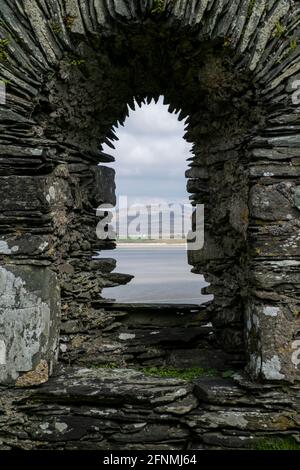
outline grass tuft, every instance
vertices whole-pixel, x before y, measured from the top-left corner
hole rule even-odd
[[[284,27],[280,21],[277,21],[275,27],[275,29],[274,36],[280,38],[284,36],[286,32],[286,28]]]

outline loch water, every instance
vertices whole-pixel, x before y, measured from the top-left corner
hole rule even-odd
[[[191,267],[188,263],[185,245],[155,245],[135,244],[134,246],[122,244],[114,250],[110,251],[102,252],[100,256],[110,257],[117,260],[117,266],[114,272],[130,274],[135,276],[133,280],[127,285],[104,289],[102,294],[104,298],[114,299],[118,302],[123,303],[165,303],[188,304],[200,304],[206,302],[213,297],[201,294],[201,288],[207,286],[202,275],[191,273]]]

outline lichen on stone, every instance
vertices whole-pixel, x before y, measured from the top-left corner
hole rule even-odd
[[[16,386],[19,387],[30,387],[40,385],[47,382],[49,378],[49,369],[47,361],[43,360],[41,360],[39,364],[35,367],[35,369],[24,374],[20,375],[16,381]]]

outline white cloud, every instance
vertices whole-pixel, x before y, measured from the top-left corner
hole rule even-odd
[[[187,167],[186,158],[190,157],[191,145],[184,141],[185,126],[184,121],[179,122],[176,115],[168,113],[168,107],[162,104],[162,97],[156,105],[153,101],[148,105],[143,105],[140,109],[138,105],[135,112],[130,109],[130,114],[125,123],[124,127],[119,126],[116,131],[119,141],[115,144],[116,148],[113,152],[105,146],[104,151],[113,155],[117,162],[112,165],[116,171],[117,194],[126,194],[130,196],[175,198],[187,196],[186,191],[186,182],[184,174]]]
[[[140,107],[136,104],[135,111],[133,111],[129,108],[130,115],[125,124],[126,127],[130,126],[130,131],[136,135],[139,134],[148,134],[146,135],[154,134],[156,135],[160,133],[163,135],[169,134],[173,134],[177,135],[181,133],[184,128],[184,121],[179,122],[176,113],[169,113],[167,105],[163,105],[163,100],[162,96],[156,104],[153,99],[149,105],[144,105]],[[122,129],[121,125],[118,129]]]

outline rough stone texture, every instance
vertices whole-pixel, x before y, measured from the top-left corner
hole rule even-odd
[[[253,380],[280,384],[280,388],[261,388],[252,411],[253,388],[244,382],[246,401],[235,408],[230,403],[213,405],[205,401],[180,423],[169,419],[173,404],[161,412],[148,401],[146,407],[152,417],[141,431],[135,431],[143,422],[125,419],[125,428],[118,421],[98,419],[82,405],[56,403],[30,402],[33,391],[5,389],[1,397],[4,414],[0,416],[3,447],[35,448],[39,447],[62,448],[148,447],[159,441],[162,448],[237,448],[247,446],[255,434],[295,433],[299,420],[295,396],[299,379],[299,305],[300,283],[299,231],[300,221],[299,199],[300,173],[299,105],[293,100],[295,79],[299,79],[299,29],[300,5],[296,0],[260,1],[206,1],[166,0],[160,11],[154,10],[154,0],[80,0],[52,1],[2,0],[0,15],[0,78],[7,84],[7,102],[0,106],[0,184],[1,189],[0,226],[0,251],[1,271],[28,283],[34,272],[42,272],[22,304],[30,303],[32,328],[43,328],[52,293],[50,278],[57,279],[61,292],[62,330],[60,359],[73,364],[110,361],[123,365],[180,364],[179,356],[190,364],[193,351],[208,353],[222,364],[247,362],[247,370]],[[205,275],[215,299],[206,309],[212,335],[206,337],[203,317],[196,312],[188,327],[189,312],[171,330],[160,324],[158,338],[150,341],[153,322],[140,315],[140,324],[135,326],[136,312],[109,306],[98,296],[102,288],[129,282],[132,276],[115,273],[115,261],[110,259],[93,260],[92,255],[114,246],[114,242],[97,240],[95,230],[99,219],[95,212],[100,203],[114,203],[113,173],[103,165],[113,159],[100,149],[103,143],[113,146],[115,123],[124,121],[128,113],[127,107],[162,95],[171,110],[180,110],[180,118],[188,117],[186,139],[193,143],[193,153],[187,175],[192,202],[205,204],[205,243],[203,251],[190,251],[189,259],[194,271]],[[32,344],[34,359],[24,366],[20,348],[16,360],[1,377],[1,381],[18,380],[19,362],[25,375],[18,384],[29,385],[45,379],[45,371],[58,335],[54,333],[48,345],[43,336]],[[11,304],[1,309],[10,322],[19,306],[13,282],[1,300],[10,299]],[[0,341],[0,362],[6,360],[6,341],[15,335],[15,324]],[[180,397],[180,413],[195,406],[195,398]],[[145,410],[136,407],[132,394],[125,411],[141,416]],[[82,371],[69,371],[70,387],[80,383]],[[143,390],[143,378],[129,381],[128,389]],[[48,431],[40,421],[53,412]],[[109,416],[120,413],[118,397]],[[233,358],[218,356],[221,349]],[[56,309],[50,307],[50,316],[57,317]],[[0,332],[9,325],[1,321]],[[270,400],[266,406],[263,402],[269,393]],[[60,386],[54,378],[53,387]]]
[[[0,267],[0,383],[10,383],[20,379],[20,375],[33,370],[43,361],[51,372],[57,359],[58,351],[58,340],[60,321],[60,297],[56,276],[47,268],[31,266],[12,266],[8,265]],[[35,383],[42,383],[45,379],[45,375],[40,381],[32,377]],[[29,385],[31,380],[27,379]]]
[[[244,356],[238,353],[233,354],[226,353],[218,347],[216,336],[212,325],[209,321],[206,307],[178,305],[122,304],[124,305],[102,303],[102,310],[97,310],[98,318],[94,321],[90,320],[90,332],[85,332],[84,319],[81,319],[81,328],[78,328],[78,322],[74,320],[64,321],[62,325],[61,350],[63,354],[61,359],[68,364],[79,363],[87,366],[98,365],[116,364],[120,366],[137,367],[157,366],[186,368],[191,367],[200,367],[224,370],[243,366]],[[98,333],[101,328],[101,337]],[[77,349],[81,351],[80,356]]]
[[[235,379],[227,379],[202,377],[192,383],[176,379],[164,379],[157,377],[148,377],[137,371],[129,369],[85,369],[72,367],[59,369],[54,377],[46,384],[37,389],[15,390],[10,389],[0,396],[0,449],[110,450],[167,449],[181,450],[204,449],[229,449],[250,448],[257,440],[277,436],[299,437],[300,411],[299,388],[294,387],[287,390],[273,386],[252,386],[241,376],[237,375]]]

